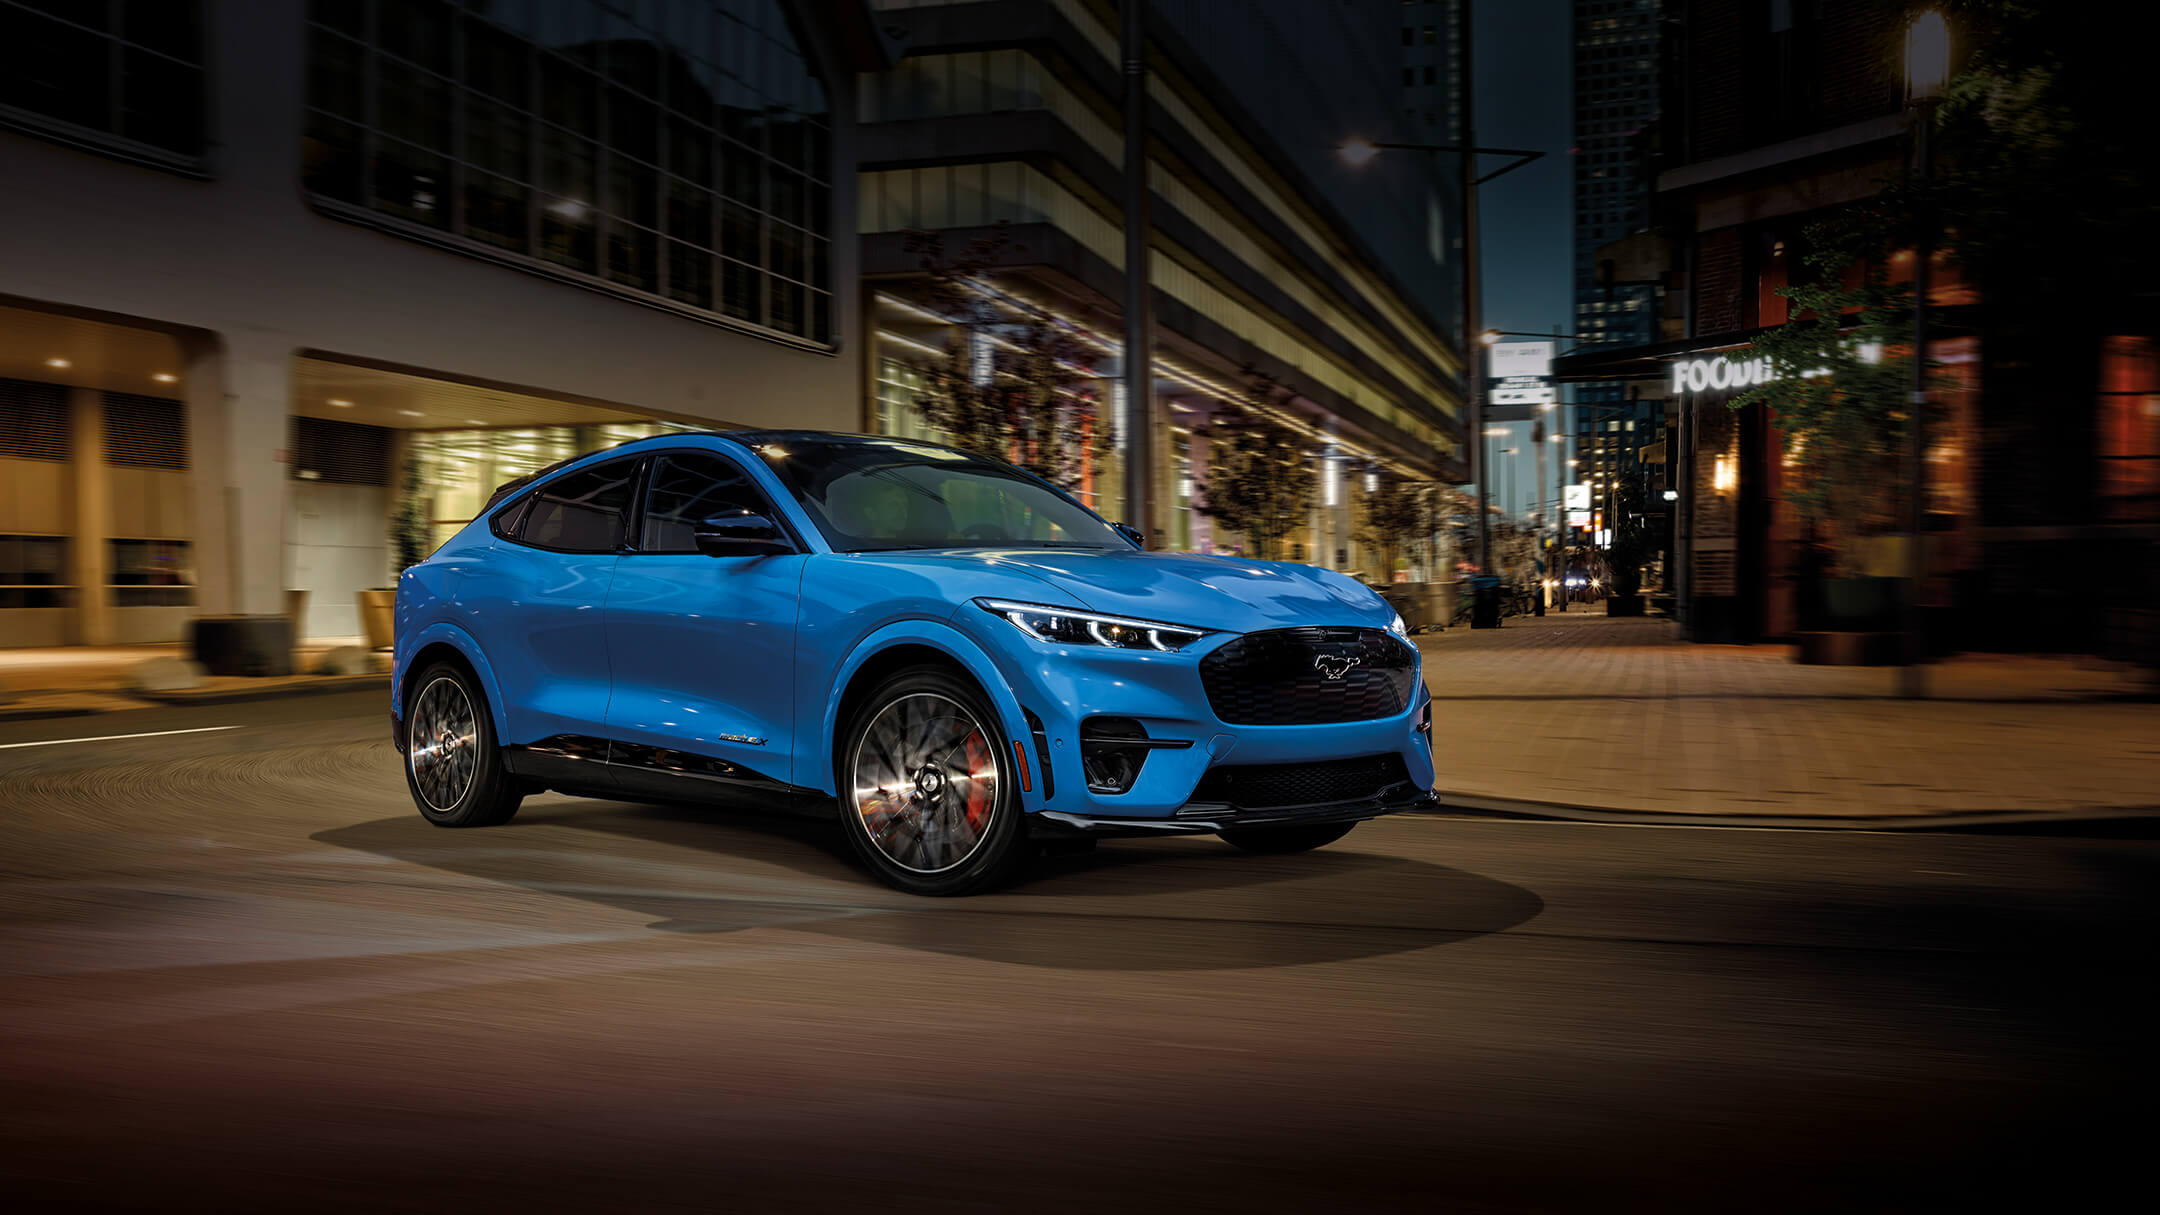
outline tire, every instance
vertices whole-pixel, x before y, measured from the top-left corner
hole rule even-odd
[[[525,793],[525,786],[503,769],[485,696],[473,677],[459,664],[435,661],[408,682],[404,719],[406,746],[402,760],[410,794],[425,819],[436,826],[458,828],[500,825],[513,817]]]
[[[1028,852],[1012,757],[995,712],[976,686],[941,667],[921,666],[902,670],[880,684],[853,714],[843,734],[835,765],[842,829],[859,858],[882,882],[905,892],[928,896],[962,896],[993,889],[1011,877]]]
[[[1278,855],[1298,853],[1319,848],[1343,838],[1357,824],[1353,823],[1337,823],[1275,827],[1258,827],[1226,830],[1220,833],[1223,840],[1244,851],[1255,854]]]

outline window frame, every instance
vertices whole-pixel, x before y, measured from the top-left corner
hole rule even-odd
[[[843,205],[842,182],[852,182],[855,168],[838,157],[835,130],[845,122],[841,88],[812,46],[794,46],[817,109],[788,109],[803,122],[805,151],[797,162],[780,154],[762,133],[750,140],[715,123],[700,123],[719,142],[710,153],[716,166],[722,143],[744,149],[756,163],[755,201],[732,197],[716,172],[698,187],[707,194],[714,218],[703,244],[685,240],[670,231],[667,206],[671,182],[691,183],[659,150],[648,154],[616,146],[603,118],[588,137],[595,150],[589,207],[605,218],[586,229],[594,247],[588,268],[551,261],[530,239],[523,249],[499,247],[467,228],[465,188],[475,174],[494,179],[503,175],[474,158],[467,143],[467,99],[478,92],[464,64],[467,13],[459,9],[449,22],[448,69],[413,63],[383,44],[377,24],[361,35],[315,19],[312,3],[302,6],[308,35],[302,78],[311,87],[316,69],[315,31],[357,45],[367,65],[359,118],[302,99],[303,140],[318,117],[354,128],[362,140],[361,161],[370,161],[382,141],[411,142],[383,126],[375,81],[376,58],[383,55],[444,85],[451,136],[445,147],[423,149],[448,167],[442,189],[448,217],[440,227],[380,209],[363,183],[358,201],[319,191],[304,175],[299,185],[304,205],[331,218],[787,346],[837,357],[850,335],[837,268],[841,243],[858,238],[853,207]],[[548,189],[542,177],[543,131],[564,127],[545,113],[540,72],[550,58],[588,72],[597,96],[624,90],[608,70],[534,43],[527,103],[515,105],[530,126],[525,206],[528,225],[540,223]],[[619,157],[647,168],[654,193],[650,221],[616,213],[605,203],[610,171],[598,166]],[[672,295],[670,252],[676,244],[701,250],[710,268],[710,307]],[[616,280],[610,267],[610,235],[633,228],[650,244],[651,286]],[[754,256],[748,259],[727,252],[718,218],[732,204],[754,218]],[[729,266],[743,267],[755,282],[757,320],[730,314],[724,301]],[[658,89],[623,93],[635,103],[652,107],[654,147],[664,147],[674,110]],[[789,272],[772,263],[772,248],[784,227],[799,241],[799,270]],[[771,207],[777,175],[802,193],[792,219]],[[742,54],[769,56],[787,47],[746,27]],[[791,333],[772,322],[790,299],[805,332]],[[818,252],[823,253],[824,281],[811,281]],[[812,332],[822,299],[826,332]],[[821,196],[825,204],[812,225],[811,202]],[[639,23],[639,35],[660,35]],[[680,46],[655,42],[678,54]]]
[[[490,528],[498,538],[538,551],[584,556],[621,555],[628,551],[632,518],[642,520],[642,513],[636,509],[642,501],[651,453],[639,453],[597,461],[589,465],[566,468],[546,479],[535,484],[490,516]],[[541,494],[558,481],[599,471],[623,463],[636,464],[631,473],[630,504],[614,547],[606,550],[558,547],[527,539],[522,532],[530,520],[531,508]],[[517,514],[514,533],[503,530],[502,516]]]
[[[199,38],[198,61],[192,65],[199,74],[200,89],[192,104],[202,149],[194,153],[182,152],[101,127],[86,125],[35,110],[0,104],[0,129],[197,181],[212,181],[218,177],[215,155],[219,147],[215,90],[215,17],[210,0],[188,0],[195,3]],[[187,61],[105,29],[96,31],[108,44],[107,55],[122,58],[127,50],[136,50],[179,64]],[[118,94],[119,80],[110,78],[104,83],[111,93]],[[67,25],[75,24],[55,14],[40,14]]]
[[[802,554],[810,551],[794,524],[778,506],[777,501],[756,478],[747,465],[724,452],[698,447],[672,448],[646,453],[646,464],[640,474],[633,532],[623,551],[625,556],[703,556],[699,550],[654,550],[643,547],[644,528],[655,471],[660,460],[672,456],[686,456],[706,458],[734,468],[748,486],[766,505],[765,516],[773,521],[791,545],[794,553]]]

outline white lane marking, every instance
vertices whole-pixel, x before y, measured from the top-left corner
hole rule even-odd
[[[238,726],[217,726],[161,731],[28,742],[0,744],[0,749],[8,749],[118,740],[232,730]]]

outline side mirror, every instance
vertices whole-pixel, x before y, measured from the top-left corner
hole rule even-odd
[[[794,546],[771,518],[745,511],[708,517],[695,525],[694,536],[698,551],[709,556],[738,556],[788,553],[794,551]]]
[[[1114,530],[1134,544],[1137,548],[1146,549],[1144,534],[1138,529],[1122,522],[1117,522],[1112,524]]]

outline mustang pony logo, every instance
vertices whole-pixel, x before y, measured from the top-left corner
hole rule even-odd
[[[1314,665],[1322,674],[1325,680],[1333,682],[1342,680],[1350,669],[1361,664],[1361,657],[1354,655],[1333,655],[1321,654],[1314,657]]]

